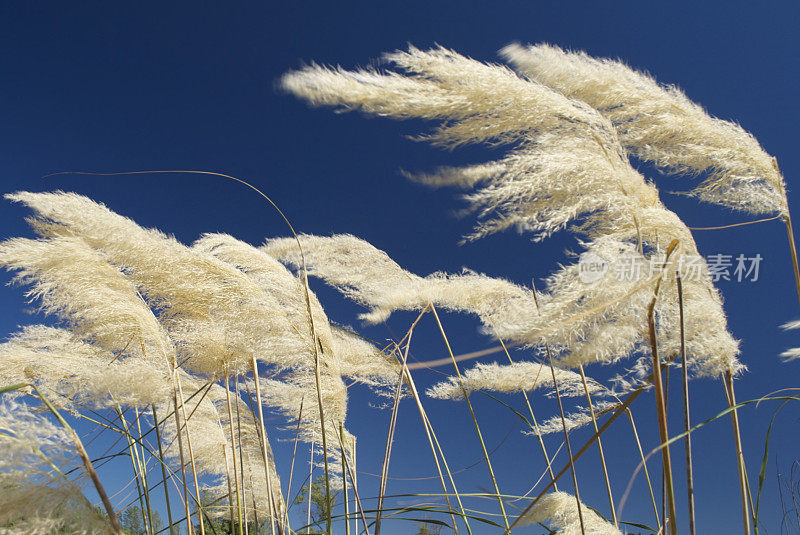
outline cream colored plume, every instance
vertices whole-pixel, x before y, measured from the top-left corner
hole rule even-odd
[[[421,310],[431,303],[450,310],[477,314],[488,321],[494,318],[500,319],[500,310],[531,308],[535,305],[532,291],[504,280],[467,271],[457,275],[436,273],[423,278],[402,268],[385,253],[363,240],[350,235],[335,235],[330,237],[302,235],[299,238],[304,252],[306,267],[310,276],[318,277],[339,290],[347,297],[371,310],[360,317],[370,323],[385,321],[392,312],[399,310]],[[270,255],[299,269],[300,258],[296,243],[290,237],[267,240],[263,248]]]
[[[620,403],[607,401],[594,402],[591,410],[589,407],[582,406],[571,412],[564,415],[563,423],[560,413],[539,422],[536,429],[524,430],[522,434],[529,435],[545,435],[557,433],[563,433],[565,426],[568,433],[572,431],[592,423],[592,410],[593,410],[596,419],[610,412],[614,411],[620,407]]]
[[[142,228],[132,221],[83,196],[71,193],[34,193],[20,192],[6,197],[12,200],[26,204],[36,212],[37,218],[32,222],[37,231],[45,237],[77,236],[104,255],[109,263],[124,271],[152,309],[156,310],[179,351],[187,369],[212,377],[249,370],[252,356],[280,366],[290,366],[307,360],[311,348],[292,332],[285,315],[280,313],[272,300],[248,277],[238,269],[208,254],[191,249],[159,231]]]
[[[91,343],[117,354],[130,355],[164,365],[171,362],[174,352],[164,330],[129,279],[82,239],[72,236],[57,236],[50,239],[35,240],[15,238],[0,243],[0,266],[18,272],[14,281],[31,286],[26,295],[29,299],[39,301],[43,312],[57,316],[65,322],[73,332]]]
[[[317,399],[318,395],[313,373],[301,372],[292,372],[280,380],[259,377],[263,405],[277,411],[290,425],[295,425],[302,403],[303,415],[300,427],[300,439],[308,443],[322,443],[322,429]],[[321,398],[325,416],[325,431],[329,446],[336,443],[335,437],[339,432],[339,425],[346,421],[347,407],[347,389],[339,377],[321,375],[319,394]],[[249,384],[250,391],[254,391],[254,384]]]
[[[583,519],[582,525],[579,515],[577,500],[574,496],[564,492],[552,492],[542,497],[518,522],[520,526],[542,523],[546,523],[557,535],[622,535],[621,531],[612,524],[604,520],[593,510],[580,503],[580,513]]]
[[[788,349],[779,355],[785,362],[796,360],[794,359],[800,358],[800,347],[797,347]],[[800,329],[800,320],[794,320],[781,325],[781,328],[785,330],[793,330]]]
[[[554,390],[553,372],[555,372],[556,384],[562,397],[584,396],[585,392],[581,376],[577,373],[557,368],[552,368],[542,363],[530,362],[515,362],[510,364],[480,363],[462,373],[461,379],[452,377],[429,388],[426,393],[428,396],[441,399],[463,399],[462,385],[468,393],[479,390],[508,393],[526,392],[539,389]],[[587,378],[588,393],[596,393],[602,391],[603,387],[595,381]]]
[[[107,350],[85,342],[69,331],[41,325],[27,327],[0,345],[0,384],[4,385],[25,382],[35,383],[55,405],[73,410],[76,405],[87,405],[97,408],[109,408],[121,405],[144,407],[170,399],[172,389],[169,369],[160,363],[138,357],[118,357]]]
[[[264,519],[270,514],[269,495],[257,419],[246,402],[236,395],[234,389],[229,392],[232,408],[234,437],[231,436],[231,421],[228,415],[225,387],[215,384],[210,387],[207,397],[215,410],[208,419],[209,431],[215,425],[220,426],[228,456],[226,464],[220,452],[221,447],[219,443],[208,443],[208,462],[217,464],[214,473],[218,475],[229,473],[233,482],[237,476],[232,472],[234,454],[239,468],[238,477],[243,478],[245,483],[241,491],[247,507],[248,517],[252,519],[259,518]],[[273,500],[279,512],[284,511],[285,505],[281,491],[281,480],[277,473],[273,456],[268,437],[267,444],[267,455]],[[214,496],[227,501],[228,488],[226,478],[221,478],[214,484],[206,485],[206,489]],[[216,513],[228,515],[230,510],[215,507]],[[231,448],[235,442],[236,449]]]
[[[442,48],[425,51],[412,48],[407,52],[388,54],[386,58],[408,74],[334,70],[313,66],[284,75],[283,87],[314,104],[327,104],[398,118],[415,117],[440,120],[444,123],[423,139],[446,146],[480,142],[519,145],[508,156],[497,161],[463,169],[447,169],[423,179],[430,183],[452,183],[455,175],[462,185],[475,185],[475,177],[481,178],[482,188],[467,196],[470,206],[483,220],[471,237],[476,238],[514,226],[545,236],[582,217],[586,231],[596,235],[593,226],[613,227],[613,231],[631,237],[637,234],[637,210],[658,205],[657,193],[630,165],[616,138],[616,132],[606,119],[586,104],[569,99],[545,86],[522,79],[504,66],[483,64]],[[661,239],[669,241],[672,237],[668,231]]]
[[[225,234],[205,234],[193,244],[192,249],[212,256],[234,267],[249,277],[269,299],[277,314],[283,314],[292,330],[282,335],[299,337],[309,347],[313,347],[311,337],[311,326],[306,299],[306,290],[302,281],[287,270],[285,266],[261,250]],[[309,291],[308,297],[313,317],[315,333],[326,357],[326,365],[334,366],[336,357],[333,353],[333,344],[329,321],[315,294]]]
[[[363,318],[371,322],[383,320],[396,310],[420,310],[430,303],[451,311],[475,314],[482,320],[486,333],[503,339],[529,345],[548,344],[561,365],[574,366],[583,363],[616,361],[633,353],[649,351],[645,327],[647,309],[666,258],[664,253],[641,254],[634,243],[608,238],[599,238],[586,244],[586,253],[603,262],[606,272],[600,279],[587,282],[583,279],[581,262],[563,266],[546,280],[545,291],[538,294],[538,305],[531,290],[507,281],[469,272],[461,274],[432,274],[424,278],[404,270],[385,253],[363,240],[347,235],[326,237],[301,235],[308,274],[322,279],[355,301],[371,309]],[[737,372],[741,367],[736,358],[739,343],[728,332],[720,297],[711,284],[705,263],[697,254],[682,257],[695,263],[692,276],[683,280],[687,353],[697,375],[716,375],[727,368]],[[659,321],[659,342],[672,352],[680,340],[675,269],[682,256],[673,254],[661,284],[657,309]],[[300,260],[294,239],[282,238],[266,241],[264,251],[298,268]]]
[[[426,52],[413,48],[385,56],[404,72],[350,71],[313,66],[284,75],[283,87],[313,104],[329,105],[403,119],[413,117],[440,120],[440,126],[422,139],[450,147],[466,143],[513,144],[509,153],[498,160],[463,168],[449,168],[416,178],[431,185],[455,185],[473,190],[465,198],[481,220],[472,237],[476,238],[514,226],[542,238],[569,225],[585,238],[584,248],[617,265],[622,253],[636,255],[649,266],[675,240],[679,244],[671,259],[676,262],[687,256],[699,256],[690,230],[659,201],[657,189],[632,167],[611,121],[584,102],[567,97],[534,80],[521,78],[503,66],[483,64],[439,47]],[[546,342],[570,353],[559,357],[569,363],[613,360],[640,350],[647,337],[641,326],[646,322],[646,308],[661,275],[588,284],[578,279],[579,265],[565,267],[549,279],[538,317],[528,298],[506,300],[512,310],[499,322],[499,315],[490,322],[500,337],[533,344]],[[407,274],[385,259],[376,270],[385,271],[382,283],[394,282],[390,293],[378,287],[360,289],[360,281],[372,267],[365,264],[364,246],[349,252],[342,242],[338,249],[331,242],[314,267],[327,280],[374,309],[368,317],[381,320],[390,309],[420,307],[429,302],[441,304],[428,282],[422,283]],[[710,334],[698,331],[691,343],[699,373],[715,374],[721,369],[737,369],[738,345],[728,332],[720,297],[707,275],[703,259],[699,276],[684,284],[697,286],[685,292],[698,302],[687,305],[711,322]],[[458,293],[454,310],[476,312],[478,291]],[[678,339],[674,314],[668,314],[659,326],[660,338]],[[678,301],[673,282],[662,283],[659,300]],[[289,245],[267,242],[267,251]],[[351,256],[345,261],[335,259],[343,254]],[[346,271],[356,265],[353,277]]]
[[[612,121],[619,131],[622,144],[636,156],[677,174],[703,175],[706,179],[690,193],[705,201],[753,213],[772,213],[789,214],[784,181],[773,157],[764,150],[753,136],[736,123],[713,117],[675,86],[660,84],[650,76],[629,67],[620,61],[594,58],[583,52],[567,52],[556,46],[544,44],[524,47],[518,44],[512,44],[502,49],[501,54],[521,74],[592,106]]]
[[[106,521],[83,495],[78,481],[72,481],[53,470],[53,466],[59,466],[62,473],[69,473],[69,467],[81,466],[72,450],[72,443],[63,429],[41,415],[34,413],[27,405],[10,400],[3,400],[0,405],[0,486],[3,490],[0,517],[0,533],[11,535],[48,535],[52,533],[110,534],[112,531]]]
[[[397,359],[388,354],[374,345],[349,328],[332,326],[334,349],[341,363],[341,372],[344,377],[369,386],[378,393],[385,393],[397,383],[400,370],[400,366]]]
[[[300,277],[296,276],[264,249],[259,249],[228,235],[218,234],[207,234],[193,244],[193,248],[212,255],[236,267],[248,276],[268,295],[273,299],[279,311],[285,315],[296,336],[303,338],[310,345],[310,327],[305,285]],[[322,351],[322,363],[328,373],[341,375],[380,389],[390,380],[395,380],[399,370],[395,361],[354,332],[331,325],[316,295],[309,289],[308,296],[314,320],[315,333]],[[293,240],[284,247],[289,251],[297,251],[297,242]],[[311,366],[314,362],[309,358],[307,365]]]

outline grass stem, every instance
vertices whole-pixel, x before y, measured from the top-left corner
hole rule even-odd
[[[103,504],[107,514],[113,531],[119,535],[123,534],[122,529],[120,525],[110,501],[78,434],[61,415],[56,408],[38,389],[35,385],[34,389],[50,411],[51,411],[59,422],[65,429],[71,438],[82,461],[85,469],[91,480]]]
[[[460,385],[479,439],[490,477],[492,481],[506,529],[509,530],[510,528],[505,508],[488,453],[473,407],[469,399],[469,395],[465,387],[455,358],[442,324],[435,308],[432,303],[429,303],[430,310],[433,314],[450,357]]]

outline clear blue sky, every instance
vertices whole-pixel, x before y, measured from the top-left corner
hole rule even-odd
[[[478,59],[495,61],[497,49],[512,41],[549,42],[603,56],[617,56],[667,82],[677,84],[713,114],[742,123],[779,160],[790,189],[790,205],[800,211],[800,198],[792,190],[800,165],[797,136],[800,71],[799,41],[800,5],[793,2],[614,2],[402,2],[225,2],[4,2],[1,7],[0,191],[66,189],[88,195],[146,226],[155,226],[189,243],[203,232],[226,232],[254,244],[287,231],[265,203],[237,184],[205,176],[41,177],[49,172],[73,170],[103,171],[189,169],[224,172],[253,182],[274,199],[301,232],[353,233],[384,249],[403,266],[422,275],[437,270],[457,271],[463,266],[525,284],[552,271],[574,241],[567,234],[540,245],[510,232],[461,247],[456,244],[472,223],[450,215],[460,206],[453,191],[431,191],[400,178],[398,169],[425,170],[439,165],[478,161],[487,154],[477,147],[447,153],[403,138],[426,126],[312,109],[275,89],[280,74],[309,61],[356,66],[409,43],[422,48],[438,43]],[[732,331],[742,340],[742,359],[751,370],[737,383],[740,400],[797,385],[798,364],[780,364],[776,354],[800,340],[776,326],[799,315],[782,224],[774,222],[740,229],[696,234],[702,253],[763,255],[761,279],[754,283],[721,282]],[[725,418],[700,431],[695,440],[698,533],[735,533],[741,529],[730,423]],[[797,460],[797,408],[789,407],[777,420],[761,515],[769,533],[779,533],[781,516],[776,477]],[[519,423],[494,456],[502,491],[524,493],[543,469],[535,442],[519,434]],[[449,445],[451,467],[462,468],[479,459],[480,453],[463,404],[428,402],[432,418]],[[388,413],[371,407],[363,392],[352,395],[349,427],[359,438],[360,469],[378,473]],[[434,474],[413,406],[403,405],[391,474],[400,477],[422,477]],[[744,450],[755,482],[765,433],[774,404],[743,410]],[[619,497],[633,469],[633,444],[627,427],[616,423],[606,443]],[[744,220],[741,216],[664,193],[664,200],[691,226],[710,226]],[[475,395],[477,411],[493,449],[514,425],[514,415],[493,401]],[[21,289],[1,287],[0,336],[36,319],[24,314]],[[719,381],[693,383],[695,421],[714,415],[725,403]],[[470,318],[445,317],[458,353],[489,346]],[[585,501],[603,511],[607,509],[596,460],[589,456],[579,464]],[[27,234],[23,209],[5,204],[0,211],[0,238]],[[442,357],[442,347],[430,323],[419,330],[414,357],[420,360]],[[333,319],[356,325],[356,308],[322,287],[319,292]],[[626,520],[652,523],[640,483],[621,516]],[[479,465],[459,475],[463,492],[489,488],[484,467]],[[386,326],[364,330],[379,340],[402,333],[412,316],[399,314]],[[655,443],[651,397],[637,410],[645,441]],[[434,482],[391,481],[388,492],[436,492]],[[642,168],[664,191],[684,188],[679,182]],[[535,399],[537,413],[548,417],[556,409],[551,400]],[[374,495],[375,479],[362,475],[363,494]],[[388,528],[391,533],[411,533],[414,527],[400,523]],[[680,493],[678,520],[685,527],[685,497]],[[672,430],[680,427],[679,405],[673,404]],[[288,459],[286,445],[277,445],[277,459]],[[427,385],[438,376],[421,372],[420,382]],[[681,482],[682,465],[679,461],[674,471]]]

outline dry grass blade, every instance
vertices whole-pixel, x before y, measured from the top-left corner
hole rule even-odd
[[[449,342],[435,307],[430,303],[429,307],[434,316],[442,338],[452,361],[456,375],[461,385],[465,401],[467,405],[480,442],[484,457],[500,508],[506,529],[510,531],[510,527],[504,505],[484,440],[474,410],[470,401],[468,393],[461,381],[461,375]]]
[[[654,382],[654,373],[651,373],[648,377],[644,379],[643,384],[630,393],[613,413],[599,429],[573,456],[573,462],[578,460],[591,446],[611,425],[617,418],[625,412],[628,408],[645,390],[648,384]],[[554,482],[552,480],[534,499],[518,517],[511,526],[512,529],[520,520],[553,486]],[[571,465],[567,464],[555,475],[555,481],[561,478],[569,469]],[[671,362],[671,358],[666,362]]]
[[[92,481],[108,515],[113,531],[119,535],[123,533],[113,507],[110,502],[107,494],[81,441],[78,435],[73,428],[69,425],[56,408],[35,386],[33,386],[40,398],[69,434],[84,465],[86,471]]]
[[[747,476],[742,447],[738,413],[736,406],[736,401],[732,374],[729,372],[723,376],[723,383],[729,405],[733,428],[734,436],[734,442],[737,460],[737,466],[740,490],[744,535],[750,535],[750,514],[748,501],[749,487],[747,481]]]
[[[229,375],[225,374],[225,386],[226,404],[228,415],[229,425],[229,429],[231,440],[230,448],[233,453],[233,472],[235,483],[235,510],[238,521],[238,529],[239,535],[242,535],[242,495],[242,489],[240,485],[239,470],[239,462],[237,458],[236,435],[234,428],[234,424],[232,406],[230,396]],[[228,447],[223,446],[226,452]],[[233,504],[230,505],[233,509]],[[230,521],[233,523],[233,519]]]
[[[676,272],[676,279],[679,302],[679,308],[681,331],[681,354],[684,430],[686,434],[685,441],[686,469],[689,524],[689,531],[690,535],[695,535],[695,513],[694,490],[693,465],[691,438],[689,432],[691,425],[689,395],[687,362],[684,329],[684,314],[682,280],[679,272]]]
[[[654,514],[654,518],[658,527],[659,531],[663,531],[663,527],[661,523],[655,498],[651,479],[639,437],[636,424],[632,414],[629,408],[626,408],[626,413],[628,416],[632,429],[639,454],[648,487]]]
[[[655,307],[661,280],[659,279],[648,310],[648,328],[650,344],[653,361],[653,384],[655,388],[656,407],[660,436],[662,444],[667,443],[669,436],[666,417],[665,395],[662,383],[662,364],[658,350],[655,314]],[[671,535],[677,535],[674,492],[671,461],[669,447],[665,446],[661,451],[664,477],[664,484],[669,518],[665,518],[665,522],[669,527]],[[674,240],[669,246],[665,262],[669,259],[670,254],[678,247],[678,243]]]
[[[162,478],[164,488],[165,506],[167,513],[169,525],[169,535],[173,535],[173,525],[174,525],[170,503],[169,492],[167,482],[166,466],[161,435],[160,426],[155,405],[152,405],[151,407],[156,435],[156,439],[158,444],[159,462],[161,468]]]
[[[180,376],[176,374],[178,390],[178,395],[181,401],[180,407],[184,424],[184,429],[186,434],[187,446],[194,485],[197,498],[197,514],[200,531],[200,535],[205,535],[205,525],[203,511],[203,507],[199,500],[201,495],[198,477],[198,472],[193,451],[190,429],[189,428],[189,419],[187,416],[184,402],[184,398]]]
[[[577,509],[580,528],[582,535],[585,535],[585,525],[580,498],[577,475],[575,468],[575,458],[573,455],[566,423],[564,410],[553,365],[554,365],[552,357],[548,348],[546,347],[550,371],[551,371],[554,389],[558,403],[565,443],[567,450],[569,465],[573,481],[573,486],[575,493],[575,499],[577,503]],[[553,479],[553,485],[555,485],[555,479]],[[599,441],[599,434],[597,438]]]
[[[605,481],[606,489],[613,521],[615,527],[618,527],[618,521],[614,503],[610,480],[601,438],[598,436],[597,443]],[[591,417],[594,430],[598,432],[598,426],[590,391],[586,380],[586,376],[582,365],[580,365],[579,370],[581,377],[587,402]]]
[[[552,463],[539,428],[538,422],[534,414],[530,400],[527,392],[523,391],[522,393],[531,418],[532,427],[536,435],[547,466],[547,470],[554,485],[554,490],[558,491],[557,485],[555,482],[555,476],[552,467]],[[514,363],[504,341],[498,335],[492,324],[492,329],[499,341],[509,363]]]
[[[394,438],[399,407],[403,386],[403,373],[401,368],[398,378],[393,401],[392,409],[381,471],[377,510],[375,522],[375,535],[379,535],[381,527],[381,519],[388,474],[389,462],[391,455]],[[406,365],[412,337],[413,326],[408,332],[406,338],[406,346],[405,350],[401,355],[401,367]]]

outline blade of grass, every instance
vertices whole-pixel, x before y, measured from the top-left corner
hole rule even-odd
[[[157,413],[155,403],[151,407],[154,423],[154,428],[156,432],[156,437],[158,444],[160,465],[162,473],[162,476],[164,483],[165,505],[167,513],[169,525],[169,535],[173,535],[173,521],[168,490],[166,469],[161,436]]]
[[[791,218],[788,214],[782,217],[786,228],[790,251],[796,287],[798,294],[798,299],[800,299],[800,269],[798,266],[798,257]]]
[[[405,377],[406,383],[409,387],[421,418],[427,439],[429,443],[442,487],[445,494],[449,509],[452,510],[447,493],[447,489],[441,467],[443,464],[460,510],[460,516],[464,522],[467,529],[468,534],[473,535],[459,494],[451,471],[444,455],[444,452],[439,442],[432,424],[429,419],[425,410],[409,369],[407,365],[403,365],[403,370]],[[458,528],[453,515],[453,528],[456,534],[458,534]],[[439,456],[441,456],[441,466],[439,462]]]
[[[342,453],[343,466],[345,473],[343,479],[349,476],[352,484],[354,481],[353,471],[348,462],[342,437],[343,437],[343,424],[340,423],[341,434],[337,434],[339,441],[340,449]],[[365,534],[369,535],[369,530],[364,511],[358,491],[353,483],[354,496],[364,525]],[[331,516],[330,521],[332,521],[332,507],[331,510]],[[347,519],[345,515],[345,521]]]
[[[392,409],[382,465],[377,510],[378,508],[375,524],[375,535],[379,535],[381,526],[381,510],[383,506],[384,496],[386,489],[389,464],[395,432],[400,400],[402,392],[403,382],[402,367],[398,377],[394,396]],[[406,364],[412,336],[413,326],[409,330],[406,341],[406,346],[405,350],[401,355],[401,366]]]
[[[695,505],[694,496],[693,463],[691,436],[688,432],[691,427],[687,363],[685,339],[685,326],[683,293],[682,280],[679,271],[676,271],[676,279],[678,295],[681,345],[680,347],[682,376],[683,410],[684,418],[684,431],[688,433],[685,438],[686,473],[688,505],[689,527],[689,531],[690,535],[695,535]]]
[[[226,403],[229,422],[229,429],[231,440],[231,448],[233,459],[233,465],[235,497],[236,518],[238,519],[238,531],[239,535],[243,534],[242,521],[242,489],[240,485],[239,470],[239,464],[237,457],[236,433],[235,433],[229,381],[230,379],[229,374],[225,374],[225,383]],[[231,522],[233,528],[233,516]]]
[[[591,446],[598,437],[608,429],[611,425],[644,391],[648,383],[652,382],[654,374],[652,373],[644,380],[644,384],[640,386],[630,393],[614,412],[599,429],[587,441],[574,455],[574,460],[579,459]],[[511,525],[512,529],[525,515],[553,486],[552,480],[533,500]],[[566,473],[571,465],[567,464],[555,476],[556,481]],[[617,510],[622,509],[617,506]],[[509,533],[508,529],[505,533]]]
[[[304,395],[300,402],[295,433],[293,449],[286,495],[290,498],[291,492],[292,481],[299,437],[299,432],[302,419],[304,400]],[[288,506],[285,513],[285,523],[288,527],[289,523],[288,514]]]
[[[344,517],[345,531],[346,535],[350,535],[349,510],[349,497],[348,492],[347,477],[343,477],[343,497]],[[340,453],[342,461],[342,465],[345,466],[347,462],[345,450],[343,445],[344,441],[344,428],[342,424],[340,424],[339,434],[341,447],[340,448]]]
[[[270,533],[274,535],[275,531],[275,509],[272,484],[268,456],[268,450],[266,432],[263,413],[259,376],[256,358],[254,356],[251,361],[256,393],[256,403],[260,432],[262,454],[265,471],[266,483],[268,494]]]
[[[758,535],[758,527],[760,508],[760,503],[765,478],[767,462],[768,462],[770,440],[774,422],[781,409],[787,404],[789,400],[786,400],[777,408],[773,414],[765,436],[764,447],[764,452],[759,473],[758,484],[758,488],[755,508],[754,513],[754,530],[756,535]]]
[[[454,355],[438,314],[433,304],[429,302],[429,307],[435,319],[441,335],[446,347],[461,387],[463,395],[469,410],[484,456],[489,474],[492,481],[503,518],[506,529],[510,529],[510,527],[504,505],[497,482],[479,425],[467,391],[464,386],[457,362],[455,360]]]
[[[653,508],[654,515],[659,532],[663,532],[663,527],[659,518],[658,509],[654,495],[652,483],[647,466],[634,418],[629,408],[626,408],[626,412],[630,421],[639,454],[640,454],[641,462],[645,475]]]
[[[205,535],[205,524],[203,518],[203,508],[200,499],[201,494],[198,480],[197,469],[194,456],[190,430],[189,425],[189,419],[186,414],[185,404],[183,402],[184,396],[180,377],[176,375],[178,390],[178,394],[181,400],[181,408],[187,442],[187,446],[195,491],[198,498],[197,508],[197,513],[200,530],[200,535]]]
[[[732,409],[730,413],[732,421],[734,436],[734,443],[736,452],[740,489],[740,494],[742,506],[743,526],[745,535],[750,535],[750,517],[747,493],[748,490],[746,468],[742,448],[740,429],[734,388],[732,374],[729,370],[724,373],[724,384],[729,405]]]
[[[532,421],[529,424],[537,437],[538,441],[546,463],[548,472],[552,480],[556,479],[552,467],[552,463],[544,442],[537,420],[534,414],[530,400],[527,392],[523,391],[522,393]],[[514,363],[504,341],[499,337],[497,332],[493,325],[489,324],[504,351],[509,363]],[[556,485],[554,481],[554,490],[558,491],[557,483]]]
[[[556,397],[564,436],[564,441],[568,456],[568,461],[572,477],[581,534],[585,535],[585,524],[582,510],[583,504],[581,503],[577,475],[574,464],[575,458],[573,455],[565,418],[565,414],[555,373],[554,363],[549,346],[545,344],[545,348],[548,366],[551,372],[551,376]],[[537,315],[539,312],[537,293],[534,279],[532,279],[532,288]],[[552,478],[552,485],[556,486],[556,479]]]
[[[662,365],[658,349],[655,315],[655,308],[661,283],[663,279],[664,268],[667,264],[671,255],[678,247],[678,241],[674,240],[668,247],[662,267],[661,274],[656,284],[647,312],[647,319],[649,339],[653,364],[653,384],[655,388],[656,408],[660,437],[662,444],[666,443],[669,437],[667,422],[666,401],[661,375]],[[674,493],[670,452],[669,447],[667,446],[661,449],[665,491],[667,502],[668,518],[663,519],[669,528],[671,535],[677,535]]]
[[[54,415],[59,422],[65,429],[71,438],[82,461],[85,469],[91,480],[103,504],[109,519],[112,529],[116,534],[121,535],[123,532],[107,494],[77,433],[60,414],[56,408],[38,389],[35,385],[31,385],[47,407]]]
[[[117,415],[120,420],[125,431],[125,435],[128,446],[128,453],[132,466],[137,493],[137,499],[143,515],[147,514],[148,510],[146,509],[143,497],[142,487],[143,479],[139,456],[134,444],[133,440],[131,440],[130,428],[133,424],[128,424],[125,419],[122,411],[118,404],[114,407]],[[146,535],[152,535],[152,532],[145,518],[143,520]]]
[[[582,535],[585,535],[585,527],[580,496],[577,476],[574,463],[576,458],[573,455],[565,419],[565,415],[558,385],[555,374],[553,360],[548,346],[545,345],[546,352],[555,392],[558,404],[566,448],[568,456],[568,461],[572,477],[579,520]],[[555,485],[555,478],[552,483]]]
[[[241,447],[241,439],[240,441],[239,454],[240,478],[238,478],[240,482],[242,491],[241,503],[242,509],[242,514],[244,521],[244,535],[249,535],[247,502],[246,497],[246,491],[244,477],[244,468],[245,466],[243,452],[244,448]],[[242,436],[240,403],[241,399],[239,388],[239,377],[237,374],[234,378],[235,391],[237,432],[240,437]],[[233,450],[234,457],[236,454],[235,450]]]
[[[153,514],[151,506],[150,496],[147,473],[148,475],[147,463],[145,456],[145,449],[143,443],[140,416],[138,408],[134,407],[135,421],[139,438],[139,443],[142,474],[142,480],[146,507],[147,521],[150,535],[154,534],[153,523]],[[133,447],[137,447],[135,443]]]
[[[613,521],[615,528],[619,526],[617,515],[615,510],[614,503],[608,471],[601,439],[602,438],[598,437],[597,444],[603,472]],[[596,417],[583,366],[579,364],[579,370],[593,425],[595,432],[599,430]]]

